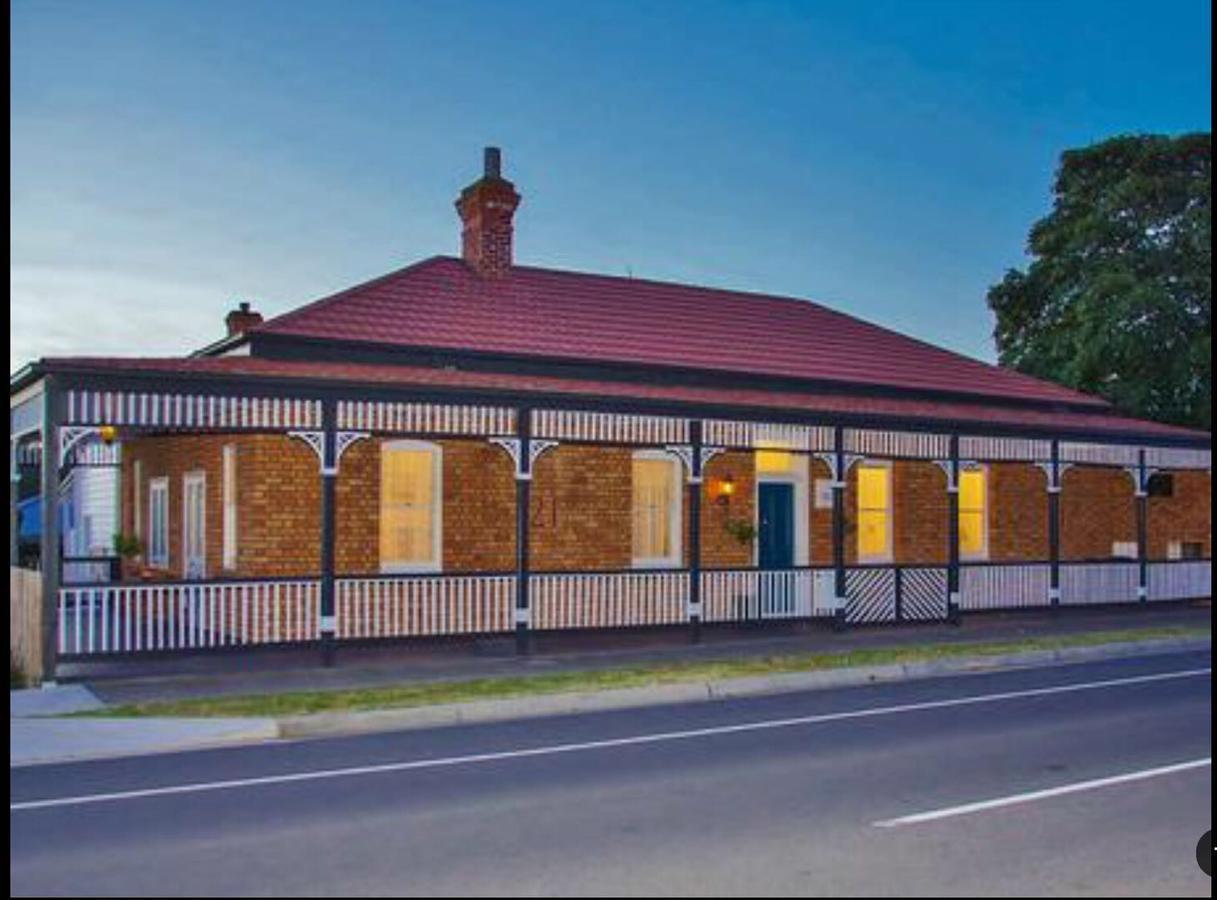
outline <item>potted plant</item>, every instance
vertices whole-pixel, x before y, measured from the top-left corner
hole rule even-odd
[[[119,533],[114,535],[114,552],[120,559],[122,580],[129,580],[141,574],[141,568],[140,564],[142,551],[142,544],[138,538],[133,535],[127,535]]]

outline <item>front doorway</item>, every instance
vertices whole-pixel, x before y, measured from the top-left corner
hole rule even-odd
[[[758,564],[761,569],[786,569],[794,566],[795,538],[795,517],[794,484],[785,482],[761,482],[758,487]]]
[[[808,459],[802,454],[766,451],[758,456],[757,487],[757,530],[756,563],[759,569],[756,613],[759,618],[788,618],[811,614],[811,580],[808,573],[796,571],[797,567],[808,565]]]

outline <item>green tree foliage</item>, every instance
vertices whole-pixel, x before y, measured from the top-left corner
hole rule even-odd
[[[996,315],[995,338],[1001,364],[1105,397],[1123,412],[1167,422],[1211,429],[1211,134],[1201,133],[1174,138],[1154,135],[1117,137],[1089,147],[1065,152],[1055,181],[1053,212],[1033,225],[1027,246],[1032,262],[1026,271],[1011,270],[988,293],[988,303]]]

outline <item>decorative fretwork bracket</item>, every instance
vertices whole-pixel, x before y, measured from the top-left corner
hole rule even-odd
[[[301,440],[313,450],[319,461],[323,474],[330,474],[326,472],[325,447],[325,432],[320,430],[296,430],[287,432],[287,436]]]
[[[688,444],[671,444],[665,445],[664,449],[678,458],[683,464],[689,483],[698,483],[702,480],[699,473],[700,467],[695,468],[693,458],[694,448]]]
[[[931,461],[942,470],[947,477],[947,493],[957,493],[959,489],[958,478],[958,473],[968,470],[979,470],[983,468],[982,464],[974,460],[959,460],[956,465],[951,459],[936,459]]]
[[[339,465],[341,458],[348,448],[358,441],[370,437],[370,432],[354,431],[338,431],[335,435],[335,445],[334,460],[332,465],[327,465],[326,457],[325,434],[324,430],[296,430],[287,432],[288,436],[301,440],[309,446],[318,457],[322,476],[337,476],[339,469]]]
[[[1130,475],[1133,481],[1136,498],[1148,497],[1148,487],[1151,476],[1160,470],[1156,468],[1138,466],[1125,466],[1121,468]]]
[[[559,441],[534,439],[529,441],[529,451],[526,469],[521,454],[521,440],[513,437],[495,437],[489,439],[490,443],[497,445],[506,451],[513,461],[517,480],[531,480],[533,464],[544,452],[559,445]]]
[[[1062,477],[1065,471],[1073,466],[1073,463],[1065,462],[1059,462],[1054,465],[1051,461],[1041,461],[1034,464],[1045,473],[1048,485],[1046,490],[1050,493],[1060,493]]]
[[[700,470],[704,473],[706,466],[710,460],[719,455],[726,452],[726,447],[711,445],[709,446],[702,446],[700,452]]]
[[[370,437],[370,433],[365,431],[339,431],[336,435],[335,447],[334,474],[337,474],[338,467],[343,456],[348,449],[354,444],[359,441]]]
[[[95,426],[64,426],[59,429],[59,450],[58,459],[60,468],[66,465],[70,453],[78,446],[91,437],[100,435],[101,429]]]
[[[813,455],[828,466],[832,480],[830,485],[835,489],[844,489],[846,477],[850,469],[857,463],[865,459],[864,455],[847,453],[841,455],[843,462],[843,470],[838,472],[838,455],[834,452],[821,452]]]

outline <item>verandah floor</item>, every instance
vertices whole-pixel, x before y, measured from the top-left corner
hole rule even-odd
[[[651,662],[755,657],[776,654],[843,651],[938,642],[960,643],[1066,634],[1086,631],[1175,626],[1211,628],[1210,601],[1139,606],[1071,608],[969,614],[958,627],[944,624],[852,628],[838,634],[827,622],[778,623],[753,626],[705,626],[701,644],[691,644],[687,627],[608,632],[541,633],[534,635],[533,655],[518,658],[511,636],[443,641],[340,645],[334,667],[323,667],[317,648],[263,647],[232,652],[150,658],[95,660],[61,665],[60,681],[84,681],[106,702],[129,703],[239,694],[363,688],[422,681],[599,669]]]

